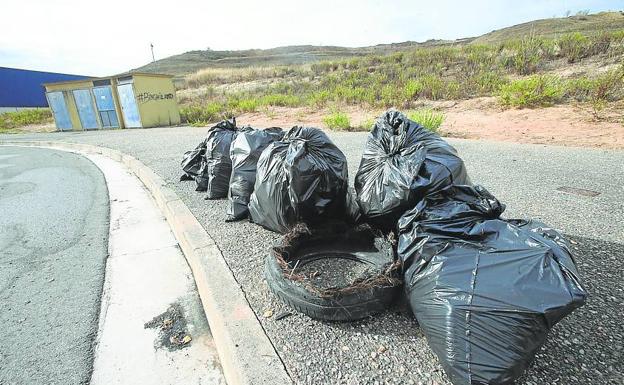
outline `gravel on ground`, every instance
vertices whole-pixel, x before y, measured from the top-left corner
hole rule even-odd
[[[619,385],[624,383],[624,329],[621,318],[624,301],[624,258],[624,151],[575,148],[450,139],[465,161],[473,182],[480,183],[507,205],[506,218],[536,218],[564,231],[573,242],[579,269],[590,295],[587,304],[554,327],[547,342],[538,354],[534,364],[521,379],[520,384],[582,384]],[[227,200],[205,201],[203,193],[197,193],[193,182],[179,182],[180,170],[179,163],[183,152],[194,147],[205,136],[206,128],[179,127],[154,129],[29,135],[2,135],[0,140],[36,139],[81,142],[114,148],[135,156],[164,178],[183,200],[214,239],[292,377],[299,384],[449,384],[448,380],[409,311],[399,303],[383,314],[354,323],[332,323],[316,321],[290,310],[271,294],[264,279],[264,259],[278,235],[246,221],[225,223]],[[331,137],[347,156],[351,183],[357,169],[366,133],[330,133]],[[560,187],[582,188],[598,192],[599,196],[589,197],[556,191]],[[293,312],[292,317],[275,317],[285,312]]]

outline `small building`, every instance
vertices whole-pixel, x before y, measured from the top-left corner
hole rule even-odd
[[[180,123],[180,115],[175,96],[175,91],[171,75],[143,73],[128,73],[109,77],[50,83],[44,83],[47,100],[55,118],[56,126],[60,131],[105,129],[112,128],[143,128],[176,125]]]
[[[39,108],[47,108],[48,104],[46,98],[43,83],[66,81],[85,79],[90,78],[87,76],[49,72],[20,69],[14,68],[0,67],[0,113],[5,112],[14,112],[22,109]]]

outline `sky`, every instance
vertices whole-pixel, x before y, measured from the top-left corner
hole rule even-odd
[[[592,13],[608,10],[624,10],[624,0],[568,1],[538,0],[475,0],[465,1],[437,0],[433,1],[401,0],[257,0],[110,0],[99,2],[80,0],[2,0],[0,7],[0,66],[97,76],[107,76],[141,66],[151,61],[150,43],[154,44],[154,55],[158,59],[192,50],[232,50],[306,44],[320,45],[361,46],[404,41],[424,41],[430,39],[451,39],[474,36],[519,23],[588,10]]]

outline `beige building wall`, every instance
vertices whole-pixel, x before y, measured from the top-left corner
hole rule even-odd
[[[180,122],[180,115],[178,106],[175,95],[175,90],[171,76],[148,75],[136,74],[133,75],[135,96],[141,117],[143,127],[152,127],[178,125]]]

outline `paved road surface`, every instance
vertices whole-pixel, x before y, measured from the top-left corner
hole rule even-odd
[[[0,147],[0,385],[35,384],[88,384],[93,362],[93,343],[97,330],[108,238],[108,197],[105,182],[99,169],[88,160],[70,153],[42,149],[7,147]]]
[[[624,384],[624,327],[621,321],[621,310],[624,305],[624,258],[624,151],[613,151],[453,139],[449,140],[464,158],[473,181],[482,184],[507,205],[507,217],[537,218],[563,230],[574,242],[580,272],[591,295],[587,304],[555,327],[543,349],[538,353],[535,364],[519,384],[616,385]],[[193,182],[178,182],[180,171],[179,162],[183,152],[194,147],[205,136],[206,128],[179,127],[144,130],[126,130],[35,135],[0,135],[0,141],[26,139],[82,142],[115,148],[139,158],[168,182],[215,240],[249,301],[296,383],[397,384],[449,384],[414,320],[400,307],[370,319],[352,323],[322,323],[296,313],[280,320],[262,316],[270,308],[276,315],[290,310],[274,298],[263,280],[263,261],[271,244],[279,236],[247,222],[224,223],[227,200],[206,201],[203,194],[195,192]],[[331,133],[333,140],[346,154],[352,179],[359,164],[365,133]],[[590,197],[560,192],[556,189],[563,186],[599,191],[599,196]],[[377,353],[381,346],[387,349],[382,355]]]

